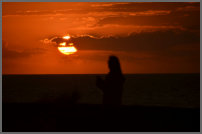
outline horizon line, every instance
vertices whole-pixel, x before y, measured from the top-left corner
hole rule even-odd
[[[83,73],[79,74],[1,74],[4,75],[105,75],[109,73],[87,73],[85,74]],[[125,75],[135,75],[138,74],[136,75],[143,74],[200,74],[200,72],[196,73],[122,73]]]

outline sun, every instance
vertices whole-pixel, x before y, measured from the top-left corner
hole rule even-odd
[[[73,53],[77,52],[76,46],[75,48],[73,45],[73,43],[69,43],[67,47],[66,44],[66,42],[62,42],[64,43],[60,43],[58,49],[61,53],[66,55],[75,54]]]
[[[76,51],[77,53],[77,50],[73,43],[69,43],[68,46],[66,42],[63,42],[59,44],[58,48],[59,52],[60,52],[65,55],[70,55],[75,53]],[[70,39],[70,36],[68,35],[66,36],[64,36],[63,39],[68,40]]]

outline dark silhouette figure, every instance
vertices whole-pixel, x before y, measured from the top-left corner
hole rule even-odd
[[[122,73],[119,60],[116,56],[110,56],[108,61],[108,65],[110,72],[106,75],[105,79],[100,78],[102,77],[97,76],[96,85],[96,86],[102,90],[103,94],[103,104],[106,105],[112,105],[117,106],[121,105],[122,99],[123,87],[125,79]]]

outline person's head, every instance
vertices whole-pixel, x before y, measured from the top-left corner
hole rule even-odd
[[[121,70],[120,63],[118,57],[114,56],[110,56],[108,62],[108,66],[110,70],[111,73],[122,73]]]

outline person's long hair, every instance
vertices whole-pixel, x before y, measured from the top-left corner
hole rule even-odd
[[[108,61],[108,65],[110,70],[109,74],[123,77],[123,76],[120,64],[118,57],[114,56],[110,56]]]

